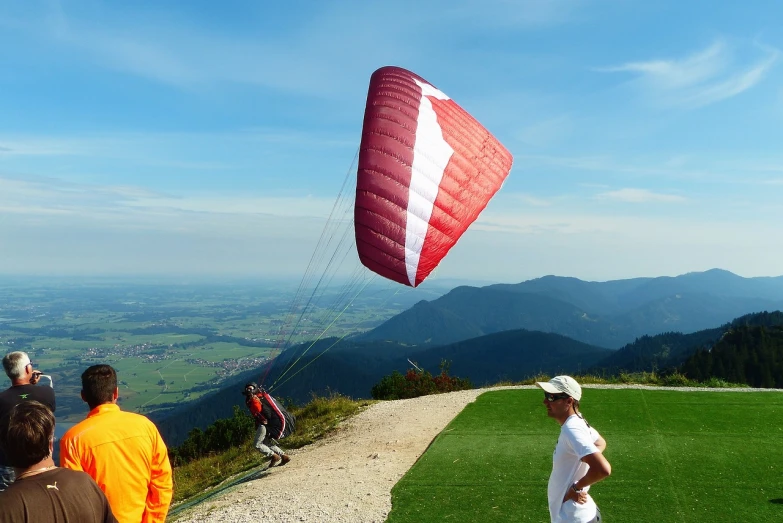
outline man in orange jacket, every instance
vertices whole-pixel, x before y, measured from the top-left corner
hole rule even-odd
[[[91,408],[87,418],[67,431],[60,442],[61,466],[76,470],[82,470],[92,476],[106,495],[116,518],[121,523],[164,523],[173,493],[172,471],[166,447],[155,425],[143,415],[121,411],[116,403],[118,398],[117,377],[116,372],[110,365],[93,365],[82,374],[82,398]]]

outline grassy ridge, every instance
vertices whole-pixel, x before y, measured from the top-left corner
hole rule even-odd
[[[232,476],[262,465],[266,460],[252,445],[252,439],[240,446],[229,449],[224,452],[202,458],[174,469],[174,504],[183,501],[218,485]],[[340,422],[356,414],[375,402],[366,400],[354,401],[341,395],[334,395],[327,398],[317,397],[303,407],[289,409],[297,417],[296,431],[286,439],[281,441],[280,446],[287,450],[300,448],[322,438],[337,427]]]
[[[586,390],[582,403],[588,419],[608,441],[607,456],[613,467],[613,475],[593,489],[593,496],[609,521],[658,522],[666,521],[693,522],[775,521],[783,519],[783,508],[775,502],[783,492],[781,469],[783,446],[778,446],[783,430],[776,421],[783,413],[783,394],[742,392],[729,394],[656,390]],[[508,390],[485,393],[454,419],[392,491],[393,508],[388,523],[440,521],[548,521],[546,488],[559,426],[546,416],[539,390]]]
[[[252,441],[248,440],[243,445],[199,459],[191,463],[175,467],[174,473],[175,483],[174,503],[179,503],[203,494],[241,473],[260,467],[266,462],[252,446]],[[282,443],[283,448],[290,449],[300,448],[317,440],[330,432],[342,421],[366,408],[373,401],[354,401],[339,394],[328,397],[315,397],[305,406],[292,409],[297,418],[297,430]],[[741,387],[721,380],[712,380],[702,383],[692,381],[679,374],[664,376],[654,373],[635,373],[609,377],[577,376],[579,383],[616,384],[637,384],[678,386]],[[493,430],[490,434],[484,434],[480,445],[489,448],[505,444],[501,441],[505,438],[513,445],[517,445],[518,434],[505,434],[509,428],[498,431]],[[546,436],[541,443],[543,448],[554,447],[551,437],[552,427],[536,422],[535,427],[530,428]],[[506,423],[508,419],[517,415],[518,405],[512,401],[506,414],[496,413],[497,422]],[[500,383],[496,385],[531,385],[536,381],[547,381],[549,376],[541,375],[518,383]],[[526,415],[535,416],[544,414],[539,411],[539,403],[525,406],[531,411]],[[475,403],[466,406],[466,413],[475,408]],[[541,495],[535,488],[531,490],[531,496]],[[545,465],[546,473],[543,482],[549,475]],[[458,462],[460,467],[467,462]]]

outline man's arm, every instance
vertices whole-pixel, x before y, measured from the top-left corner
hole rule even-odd
[[[50,403],[49,405],[53,413],[57,412],[56,411],[56,396],[54,392],[53,388],[49,387],[48,389],[50,392]]]
[[[589,467],[587,473],[575,483],[573,488],[568,489],[563,501],[572,500],[580,504],[587,502],[587,492],[577,492],[573,489],[580,490],[596,483],[611,475],[611,466],[600,451],[583,457],[581,461],[585,462]],[[606,444],[602,439],[603,445],[604,449]],[[598,441],[596,445],[598,448]]]
[[[173,494],[173,485],[172,470],[168,456],[167,449],[157,429],[153,427],[155,440],[153,446],[153,453],[151,461],[151,475],[146,502],[146,507],[142,519],[142,523],[164,523]]]
[[[575,486],[577,490],[584,488],[600,481],[607,477],[611,474],[611,465],[601,452],[595,452],[597,453],[590,454],[582,458],[582,461],[586,463],[589,467],[586,475],[576,482]]]
[[[599,435],[597,440],[596,440],[594,444],[598,448],[599,452],[603,453],[605,451],[606,447],[606,441]]]
[[[79,459],[78,454],[73,447],[73,444],[71,439],[64,436],[60,441],[60,466],[71,470],[84,471]]]

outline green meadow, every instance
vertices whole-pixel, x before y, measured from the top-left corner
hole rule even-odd
[[[614,469],[611,476],[590,490],[606,522],[752,522],[783,521],[783,394],[776,392],[701,392],[669,390],[613,389],[585,389],[581,404],[585,417],[607,440],[606,456]],[[546,492],[552,457],[560,426],[547,417],[540,389],[489,391],[467,406],[441,433],[425,453],[393,489],[389,523],[454,521],[537,522],[549,521]]]
[[[262,368],[270,357],[275,356],[284,342],[293,343],[314,337],[330,324],[329,335],[338,337],[374,326],[403,309],[405,304],[385,302],[383,297],[370,294],[334,319],[334,324],[323,322],[333,314],[327,299],[322,305],[313,305],[291,339],[280,337],[281,328],[293,329],[298,314],[292,314],[293,290],[277,285],[179,285],[91,284],[66,283],[40,286],[4,285],[0,282],[0,345],[3,351],[22,350],[28,352],[38,368],[53,378],[58,395],[58,424],[74,423],[84,417],[86,407],[80,398],[80,375],[90,364],[105,363],[117,368],[120,384],[120,405],[127,410],[149,414],[161,409],[174,410],[221,387],[224,381],[242,372]],[[0,372],[0,386],[7,382]]]

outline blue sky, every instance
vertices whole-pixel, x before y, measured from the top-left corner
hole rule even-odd
[[[112,2],[27,0],[0,5],[0,274],[69,275],[155,275],[296,277],[302,274],[357,151],[369,75],[383,65],[399,65],[420,74],[463,106],[500,139],[516,158],[504,187],[431,277],[513,282],[554,274],[597,280],[678,274],[718,267],[746,276],[783,275],[783,55],[783,4],[772,2],[553,0],[263,2],[253,1]]]

